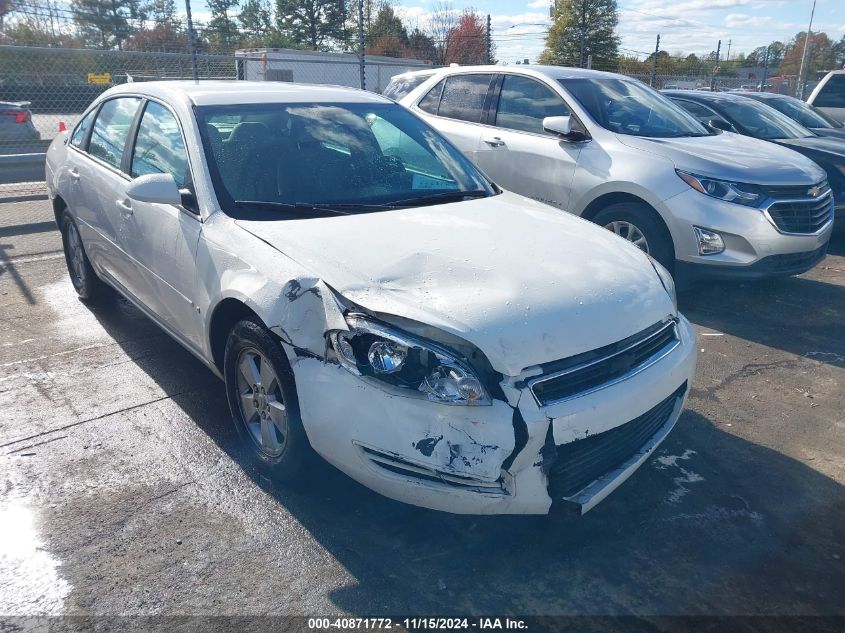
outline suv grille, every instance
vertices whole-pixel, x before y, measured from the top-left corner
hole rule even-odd
[[[809,199],[803,201],[775,202],[768,209],[768,214],[778,229],[784,232],[793,233],[816,233],[832,219],[833,213],[833,199],[829,190],[825,195],[820,198]]]
[[[659,323],[625,340],[555,363],[545,365],[543,375],[530,379],[528,385],[537,402],[542,406],[557,403],[605,387],[644,369],[671,351],[679,343],[675,319],[664,323]]]
[[[640,451],[648,442],[668,421],[679,398],[682,398],[688,387],[685,383],[666,399],[642,415],[620,426],[587,438],[556,446],[556,457],[549,470],[549,491],[553,499],[569,498],[603,475],[621,466]]]

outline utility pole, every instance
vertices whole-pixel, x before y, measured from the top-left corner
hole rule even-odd
[[[192,73],[194,81],[198,81],[197,55],[196,52],[196,38],[192,18],[190,0],[185,0],[186,12],[186,18],[191,56]]]
[[[487,64],[493,64],[492,51],[492,45],[491,22],[491,15],[487,13],[486,30],[486,48]]]
[[[806,82],[804,76],[805,68],[812,31],[812,26],[815,8],[816,4],[816,0],[813,0],[809,24],[805,39],[798,79],[798,93],[796,96],[803,101],[805,92]]]
[[[656,76],[657,59],[659,51],[660,41],[660,34],[658,34],[656,40],[656,45],[652,65],[652,69],[650,81],[650,86],[654,87]]]
[[[711,75],[710,90],[713,91],[715,90],[716,80],[716,74],[719,69],[719,65],[721,45],[721,40],[718,40],[716,54],[713,71],[713,74]]]
[[[729,39],[725,61],[728,62],[730,59],[730,52],[731,48],[732,40]]]
[[[579,67],[584,68],[584,62],[586,43],[586,22],[585,18],[586,10],[586,0],[582,0],[580,22],[581,26],[580,33],[580,44],[579,63]]]
[[[763,71],[763,75],[762,80],[760,86],[760,91],[765,91],[765,85],[767,78],[768,67],[769,57],[769,46],[767,46],[765,52],[764,56]]]
[[[364,0],[358,0],[358,32],[360,85],[361,90],[366,90],[365,63],[365,47],[364,24]]]

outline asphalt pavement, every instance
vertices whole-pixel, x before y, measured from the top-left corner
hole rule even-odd
[[[47,200],[26,196],[0,204],[0,517],[0,614],[399,615],[445,614],[548,615],[845,615],[845,235],[837,235],[826,260],[804,276],[758,283],[701,286],[681,296],[681,309],[696,326],[699,364],[687,410],[657,455],[605,501],[582,518],[453,516],[403,505],[374,494],[322,463],[299,486],[282,489],[244,469],[234,439],[221,382],[125,301],[91,309],[76,299],[62,260],[60,241]]]

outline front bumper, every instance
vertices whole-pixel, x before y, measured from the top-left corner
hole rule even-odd
[[[336,365],[311,358],[296,358],[294,365],[303,423],[312,447],[329,462],[364,485],[388,497],[419,506],[460,514],[545,514],[555,505],[585,513],[626,480],[652,453],[671,430],[681,413],[695,367],[695,340],[690,323],[681,316],[678,328],[680,344],[657,362],[629,378],[593,392],[541,408],[528,390],[512,386],[519,380],[504,380],[502,385],[507,401],[496,398],[491,406],[472,407],[440,405],[425,400],[391,395],[365,382]],[[649,413],[672,396],[672,403],[661,419],[638,444],[599,477],[573,492],[554,486],[560,464],[550,452],[577,441],[610,432]]]
[[[660,211],[668,226],[675,246],[676,270],[685,281],[703,279],[757,279],[798,274],[810,269],[823,259],[835,222],[830,222],[817,233],[804,235],[780,233],[762,211],[718,200],[690,189],[663,202]],[[718,232],[725,243],[725,251],[715,255],[700,255],[692,226],[696,226]]]

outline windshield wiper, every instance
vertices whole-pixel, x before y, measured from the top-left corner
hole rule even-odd
[[[490,194],[484,190],[472,190],[468,191],[455,191],[443,192],[392,201],[383,204],[386,207],[415,206],[423,206],[432,204],[454,202],[483,197],[487,197]]]
[[[289,203],[285,202],[254,200],[234,200],[235,207],[242,208],[256,207],[263,208],[297,211],[325,212],[343,215],[350,214],[342,209],[351,205],[335,204],[328,205],[298,202]]]

